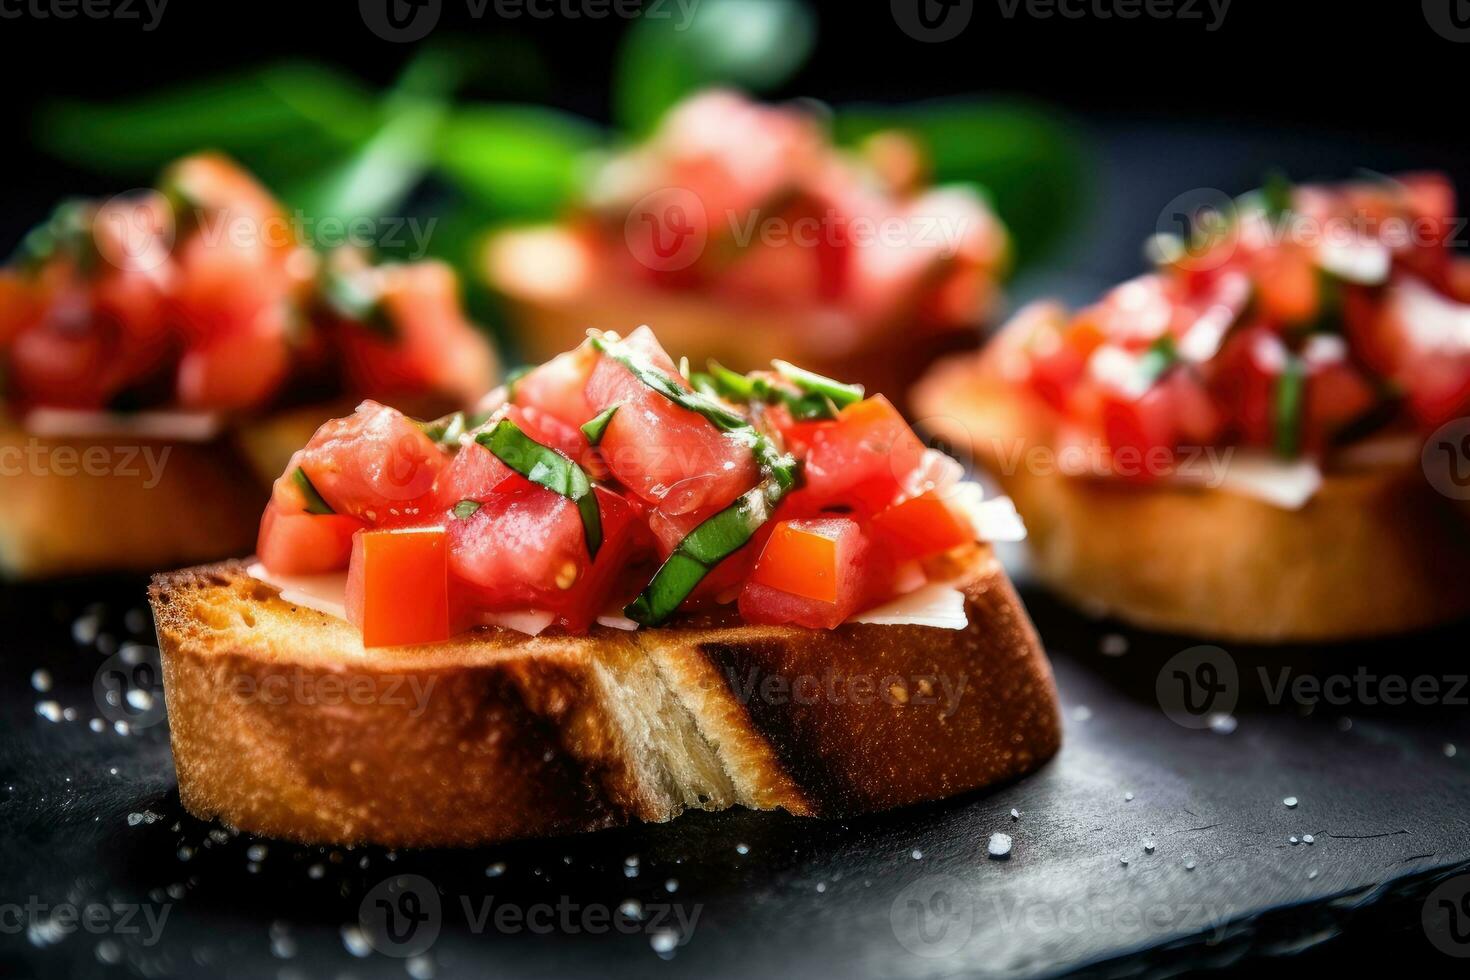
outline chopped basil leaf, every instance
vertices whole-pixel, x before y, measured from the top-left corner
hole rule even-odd
[[[602,530],[599,510],[589,477],[579,465],[554,449],[534,441],[509,419],[501,419],[490,429],[476,436],[476,441],[512,469],[532,482],[561,495],[576,503],[581,516],[589,556],[595,558],[602,542]]]
[[[1139,362],[1139,370],[1150,385],[1157,381],[1179,360],[1177,346],[1173,336],[1166,333],[1157,338],[1144,353]]]
[[[754,384],[751,379],[712,360],[707,363],[707,367],[718,394],[742,402],[747,402],[754,396]]]
[[[354,272],[345,272],[327,267],[321,277],[319,287],[321,298],[326,307],[340,318],[363,326],[389,340],[397,340],[397,334],[378,293],[362,274]]]
[[[720,392],[711,375],[704,372],[693,372],[690,377],[690,384],[697,392],[712,397],[720,397]]]
[[[683,539],[638,597],[623,610],[626,616],[643,625],[658,626],[669,618],[713,567],[746,544],[758,528],[767,521],[786,491],[771,479],[744,494],[730,506],[701,523]]]
[[[1291,211],[1293,198],[1293,186],[1286,174],[1278,170],[1274,170],[1267,174],[1261,192],[1267,216],[1274,221],[1283,217]]]
[[[473,500],[468,499],[462,500],[455,504],[452,510],[453,515],[459,519],[467,519],[477,512],[483,506],[480,502]]]
[[[460,438],[469,428],[468,422],[463,412],[456,412],[431,422],[423,423],[421,427],[426,435],[437,444],[444,446],[457,446]]]
[[[861,385],[845,384],[804,369],[783,360],[772,360],[777,373],[806,393],[824,396],[840,409],[863,400],[865,392]]]
[[[593,446],[600,444],[607,427],[612,418],[620,406],[614,405],[599,414],[579,427]]]
[[[794,420],[799,421],[812,421],[831,420],[837,417],[838,409],[830,398],[820,393],[812,392],[797,396],[790,396],[783,399]]]
[[[308,514],[323,515],[335,514],[334,510],[321,495],[303,469],[298,466],[292,472],[292,479],[301,491],[306,501],[306,510]]]
[[[34,268],[57,256],[65,256],[75,262],[79,271],[86,273],[95,267],[99,258],[93,227],[94,210],[86,201],[68,200],[59,204],[45,220],[26,234],[12,257],[12,261],[29,268]]]
[[[1300,453],[1302,416],[1304,398],[1305,376],[1303,365],[1300,359],[1289,355],[1282,372],[1275,385],[1273,411],[1274,448],[1277,455],[1286,459],[1293,459]]]

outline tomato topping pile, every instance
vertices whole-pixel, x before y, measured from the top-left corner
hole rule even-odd
[[[1222,445],[1257,447],[1287,459],[1323,457],[1337,447],[1377,432],[1427,432],[1470,411],[1470,260],[1451,251],[1456,196],[1446,178],[1436,174],[1416,174],[1333,187],[1274,185],[1234,202],[1230,213],[1198,215],[1189,241],[1160,235],[1151,244],[1160,262],[1157,271],[1116,287],[1096,304],[1072,315],[1051,304],[1027,307],[1003,330],[994,347],[1004,370],[1060,414],[1067,439],[1093,441],[1109,456],[1113,475],[1147,480],[1172,471],[1184,449]]]
[[[373,400],[321,427],[277,481],[260,527],[259,558],[272,574],[301,576],[348,569],[347,612],[370,646],[435,641],[467,628],[529,614],[572,633],[584,633],[600,619],[656,626],[678,613],[732,601],[747,622],[827,628],[926,582],[925,563],[979,540],[975,511],[959,503],[959,464],[925,447],[888,400],[777,361],[774,370],[742,375],[711,363],[709,372],[682,373],[645,326],[625,338],[594,332],[580,348],[541,365],[486,396],[479,411],[421,423]]]
[[[322,258],[310,249],[286,212],[256,180],[221,155],[205,154],[182,159],[168,169],[154,192],[99,203],[67,202],[26,237],[13,264],[0,271],[0,376],[5,379],[4,397],[22,411],[37,407],[95,410],[173,409],[226,412],[255,410],[292,400],[348,394],[382,397],[435,393],[468,404],[492,383],[494,366],[490,347],[462,312],[455,274],[441,262],[372,265],[352,249],[341,248]]]
[[[796,106],[764,106],[730,90],[699,93],[670,109],[648,141],[609,162],[595,174],[586,195],[589,206],[575,226],[594,263],[605,267],[611,282],[642,282],[656,289],[702,295],[721,302],[759,310],[828,313],[823,330],[855,334],[830,340],[835,349],[902,320],[907,329],[943,330],[978,323],[993,306],[1010,256],[1007,233],[976,190],[964,185],[927,186],[925,152],[908,134],[882,132],[853,153],[836,148],[818,117]]]

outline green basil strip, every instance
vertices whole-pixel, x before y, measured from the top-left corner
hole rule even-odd
[[[292,479],[301,491],[306,500],[306,513],[317,515],[331,515],[336,513],[321,495],[303,469],[298,466],[292,472]]]
[[[621,364],[641,382],[680,407],[701,415],[722,431],[736,435],[746,440],[763,472],[770,474],[785,490],[794,487],[798,477],[798,462],[792,455],[779,453],[770,439],[757,431],[744,416],[705,394],[685,389],[666,373],[652,364],[648,360],[619,342],[610,341],[603,336],[594,336],[590,339],[594,349]]]
[[[742,402],[749,402],[755,394],[754,382],[748,377],[723,366],[718,362],[711,360],[707,363],[709,374],[718,394]]]
[[[822,396],[831,401],[836,407],[841,408],[857,403],[863,399],[865,391],[861,385],[845,384],[804,369],[783,360],[772,360],[772,365],[781,376],[808,394]]]
[[[348,273],[326,268],[319,279],[319,294],[324,305],[340,318],[361,325],[387,341],[398,341],[398,332],[377,292],[365,283],[362,274]]]
[[[481,508],[482,504],[476,500],[466,499],[460,501],[453,506],[452,512],[455,517],[459,519],[466,519],[472,516]]]
[[[579,427],[591,444],[595,446],[600,444],[608,425],[618,409],[619,405],[614,405],[599,414]]]
[[[1145,352],[1139,362],[1140,370],[1149,384],[1156,382],[1179,360],[1176,343],[1172,335],[1164,334],[1155,340]]]
[[[469,427],[468,420],[463,412],[456,412],[436,420],[422,424],[423,431],[432,441],[442,446],[457,446],[459,439]]]
[[[501,419],[493,427],[477,436],[476,440],[510,468],[532,482],[567,498],[576,504],[581,516],[589,556],[595,558],[602,542],[602,530],[599,510],[589,477],[579,465],[551,447],[544,446],[529,437],[509,419]]]
[[[1303,365],[1299,358],[1289,355],[1281,375],[1277,380],[1274,390],[1273,418],[1274,426],[1274,448],[1277,455],[1286,459],[1293,459],[1300,453],[1301,443],[1302,411],[1304,402],[1305,376]]]
[[[645,626],[659,626],[672,615],[712,568],[746,544],[760,526],[766,522],[785,492],[776,482],[769,480],[744,494],[728,507],[700,524],[684,538],[638,597],[624,609],[624,615]]]
[[[705,372],[693,372],[690,377],[690,384],[699,393],[712,397],[719,397],[721,393],[712,376]]]

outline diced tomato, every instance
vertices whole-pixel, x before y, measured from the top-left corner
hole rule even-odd
[[[460,300],[456,275],[448,264],[435,261],[422,261],[413,263],[385,265],[376,270],[381,282],[381,301],[397,335],[397,354],[419,378],[419,387],[447,393],[467,404],[484,394],[493,384],[495,365],[488,343],[465,317]]]
[[[1308,451],[1319,452],[1327,448],[1333,435],[1345,425],[1361,417],[1380,401],[1373,386],[1361,372],[1344,358],[1325,364],[1308,363],[1303,429],[1304,446]]]
[[[394,409],[366,400],[348,417],[327,422],[315,434],[299,456],[299,465],[332,509],[379,526],[410,523],[436,511],[436,480],[447,461],[444,452],[412,421]]]
[[[1434,428],[1470,410],[1470,308],[1441,295],[1417,280],[1408,279],[1391,287],[1382,303],[1365,298],[1356,300],[1349,309],[1348,334],[1353,349],[1368,366],[1403,389],[1410,414],[1425,428]]]
[[[544,488],[533,487],[525,492],[494,494],[470,517],[449,521],[451,576],[466,588],[478,608],[489,610],[537,609],[555,613],[569,629],[583,630],[602,611],[638,540],[632,509],[618,494],[601,487],[595,487],[604,537],[595,562],[589,562],[583,525],[577,507],[566,498]]]
[[[861,608],[867,589],[865,576],[868,545],[856,521],[846,518],[786,521],[774,528],[738,601],[739,611],[751,623],[791,624],[812,628],[835,628]]]
[[[1313,256],[1305,249],[1283,245],[1259,251],[1252,259],[1256,298],[1262,316],[1274,323],[1292,325],[1310,322],[1317,316],[1321,302],[1318,271]]]
[[[349,620],[360,629],[364,646],[371,647],[434,643],[450,637],[447,533],[442,526],[359,531],[353,538],[346,592],[346,606]]]
[[[806,487],[800,492],[802,499],[818,507],[844,503],[869,514],[888,506],[903,492],[906,478],[922,464],[925,447],[894,406],[883,395],[874,395],[843,409],[835,422],[813,433],[810,453],[805,466]]]
[[[57,407],[101,409],[121,387],[123,379],[114,371],[117,331],[99,324],[80,330],[65,319],[69,314],[62,310],[53,310],[46,320],[21,331],[9,351],[9,370],[16,395],[20,401]],[[82,309],[77,315],[86,316]]]
[[[973,541],[976,533],[944,501],[937,492],[931,491],[900,502],[876,514],[872,520],[871,527],[875,539],[886,547],[888,553],[895,561],[920,560],[944,553]]]
[[[237,411],[259,406],[271,398],[288,373],[290,353],[286,336],[287,310],[279,305],[263,310],[255,321],[230,330],[186,351],[180,361],[177,374],[177,395],[180,406],[188,409]]]
[[[1169,389],[1161,385],[1156,385],[1137,398],[1110,391],[1104,397],[1102,412],[1104,434],[1111,452],[1113,471],[1122,478],[1145,481],[1160,477],[1173,463],[1178,431]]]
[[[586,385],[587,402],[594,414],[618,405],[598,447],[603,461],[618,481],[647,502],[659,504],[670,513],[717,512],[757,482],[757,466],[749,446],[717,429],[704,417],[680,407],[636,378],[624,365],[606,356],[600,358]],[[647,327],[639,327],[624,342],[682,385],[677,369]]]
[[[257,545],[258,557],[268,570],[278,575],[309,575],[322,574],[347,568],[353,547],[353,534],[364,527],[363,522],[339,515],[317,515],[284,508],[273,499],[267,506],[263,515]]]
[[[1273,409],[1275,388],[1286,364],[1287,351],[1279,336],[1267,328],[1252,326],[1238,331],[1229,339],[1211,368],[1210,388],[1243,441],[1250,445],[1267,446],[1272,442],[1274,427]]]
[[[587,383],[599,357],[589,343],[585,342],[571,351],[566,352],[535,368],[514,383],[514,403],[519,406],[536,409],[551,415],[572,426],[581,426],[597,414],[588,404],[585,392]]]
[[[1043,321],[1038,321],[1038,332],[1033,336],[1030,366],[1030,382],[1036,393],[1057,409],[1064,409],[1075,386],[1086,374],[1088,360],[1107,338],[1093,320],[1080,317],[1072,323],[1060,329],[1048,329]]]
[[[202,233],[189,236],[175,246],[175,256],[178,263],[178,280],[170,295],[173,322],[186,341],[192,344],[205,343],[215,336],[246,330],[269,308],[283,301],[286,292],[284,275],[276,263],[277,257],[264,242],[252,236],[208,235]]]
[[[1158,384],[1166,391],[1174,416],[1180,443],[1196,447],[1213,445],[1223,436],[1227,422],[1197,373],[1191,367],[1181,366],[1167,372]]]
[[[485,501],[501,490],[512,478],[519,476],[486,448],[473,441],[461,446],[444,468],[438,480],[440,507],[447,510],[462,500]]]

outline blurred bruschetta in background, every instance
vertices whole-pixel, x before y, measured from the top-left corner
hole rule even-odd
[[[0,572],[13,576],[38,576],[120,569],[148,570],[237,552],[250,546],[271,479],[321,422],[367,396],[394,397],[428,415],[469,404],[493,383],[498,372],[492,349],[462,312],[455,273],[439,262],[373,265],[362,253],[344,247],[322,256],[311,248],[293,217],[253,178],[221,155],[205,154],[182,159],[167,169],[155,190],[101,202],[67,201],[25,238],[11,263],[0,272],[0,480]]]
[[[920,425],[969,450],[1004,485],[1026,522],[1036,571],[1046,582],[1078,602],[1148,627],[1248,641],[1320,641],[1386,634],[1439,624],[1470,613],[1470,528],[1425,449],[1427,435],[1451,431],[1470,411],[1470,262],[1449,249],[1457,223],[1454,190],[1442,175],[1416,174],[1336,186],[1272,186],[1197,217],[1189,240],[1160,235],[1151,244],[1159,268],[1110,291],[1099,303],[1073,314],[1052,303],[1024,308],[980,353],[941,362],[915,390]]]
[[[483,255],[487,283],[507,299],[518,342],[530,361],[545,360],[577,343],[590,325],[627,332],[643,323],[656,323],[667,342],[697,363],[712,359],[743,372],[782,358],[900,396],[935,355],[975,343],[977,329],[995,309],[1009,260],[1008,233],[971,185],[930,186],[923,149],[897,130],[873,134],[853,153],[833,146],[822,119],[808,106],[757,104],[734,92],[716,90],[695,95],[671,109],[648,141],[607,159],[594,169],[576,209],[558,224],[513,229],[492,236]]]

